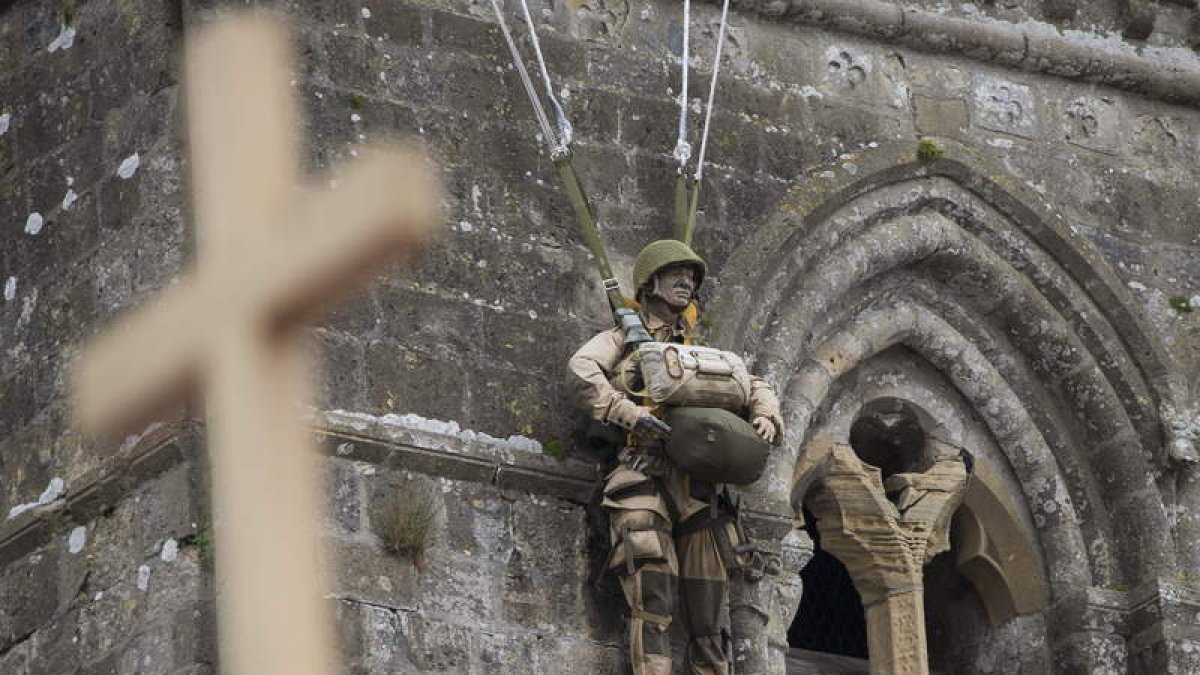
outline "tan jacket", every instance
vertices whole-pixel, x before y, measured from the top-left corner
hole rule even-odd
[[[615,424],[631,430],[638,417],[650,410],[631,401],[618,376],[625,335],[621,328],[613,328],[600,333],[584,344],[569,360],[570,384],[578,401],[596,420]],[[753,377],[751,383],[750,402],[745,416],[749,420],[764,416],[776,426],[776,441],[782,440],[783,424],[778,400],[771,386],[763,378]],[[658,340],[666,342],[673,334],[682,335],[681,330],[668,326],[654,317],[642,315],[647,330]],[[624,368],[635,367],[626,362]]]

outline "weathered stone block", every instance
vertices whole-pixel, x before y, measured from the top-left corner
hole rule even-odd
[[[368,409],[410,412],[427,417],[450,420],[461,419],[463,415],[468,374],[459,363],[441,361],[429,358],[428,354],[403,347],[390,340],[376,340],[366,346],[365,390]]]
[[[339,29],[352,31],[364,25],[370,30],[373,22],[364,19],[361,9],[368,8],[372,20],[382,14],[386,14],[387,8],[395,3],[343,2],[328,2],[320,0],[270,0],[267,4],[277,5],[291,16],[300,18],[307,22],[315,22],[328,25]]]
[[[348,601],[386,609],[411,611],[419,602],[422,596],[432,591],[427,586],[428,578],[421,574],[410,557],[386,551],[378,544],[366,540],[346,541],[338,539],[327,539],[325,545],[331,549],[337,570],[332,586],[334,593]]]
[[[415,614],[403,614],[401,618],[401,629],[411,651],[412,662],[421,670],[468,672],[471,661],[471,654],[477,651],[475,633],[466,626],[453,624]]]
[[[1028,86],[1004,80],[988,74],[979,73],[972,77],[973,97],[973,118],[974,124],[985,129],[1003,132],[1028,138],[1035,138],[1040,131],[1033,90]]]
[[[585,568],[581,567],[580,560],[585,549],[588,527],[580,510],[523,498],[514,505],[512,516],[514,532],[513,550],[507,561],[504,583],[504,614],[508,621],[537,630],[560,632],[565,630],[573,632],[586,631],[586,617],[583,613],[582,595],[589,586]]]
[[[326,512],[336,527],[345,532],[352,533],[358,532],[362,523],[362,499],[359,472],[356,467],[348,463],[336,460],[326,463],[325,480]]]
[[[365,404],[362,394],[365,380],[368,375],[368,357],[360,340],[343,334],[316,329],[314,344],[320,365],[320,371],[323,375],[320,389],[316,401],[317,406],[324,409],[339,408],[357,409]]]
[[[1124,136],[1121,121],[1120,110],[1112,99],[1103,97],[1084,97],[1073,98],[1062,113],[1062,121],[1065,137],[1072,143],[1089,149],[1108,154],[1118,154]]]
[[[967,106],[965,101],[957,99],[940,99],[917,95],[914,99],[916,129],[921,133],[925,134],[945,136],[957,136],[968,127],[969,123]]]
[[[490,12],[487,20],[443,11],[435,11],[431,13],[432,33],[432,43],[443,49],[464,51],[481,56],[489,63],[501,65],[507,70],[510,59],[508,47],[504,40],[498,24],[493,21]],[[517,35],[518,45],[524,54],[532,55],[533,49],[530,41],[522,36],[525,28],[522,24]],[[514,23],[513,14],[506,17],[510,24]],[[536,69],[536,64],[530,64],[530,68]],[[556,70],[555,77],[562,77]]]

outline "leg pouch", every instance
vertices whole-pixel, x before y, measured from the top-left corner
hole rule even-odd
[[[626,574],[632,574],[643,565],[652,564],[666,564],[668,560],[668,551],[671,543],[663,523],[663,528],[643,529],[623,528],[619,534],[620,539],[614,547],[612,558],[608,566],[611,569],[624,565]]]

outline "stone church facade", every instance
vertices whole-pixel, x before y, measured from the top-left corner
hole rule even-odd
[[[864,672],[867,642],[876,672],[901,672],[916,659],[939,673],[1200,673],[1200,222],[1195,218],[1200,91],[1195,8],[1186,2],[1000,0],[971,6],[912,0],[748,0],[733,4],[695,245],[710,263],[703,299],[708,342],[738,351],[781,392],[789,430],[762,480],[743,491],[747,525],[766,553],[764,569],[737,582],[729,608],[737,673]],[[305,110],[306,169],[315,172],[392,133],[418,138],[442,167],[449,216],[439,241],[311,329],[325,384],[308,418],[323,447],[328,504],[322,537],[335,577],[330,598],[350,673],[624,673],[620,593],[592,577],[603,553],[591,496],[604,456],[588,448],[564,381],[567,356],[609,320],[600,286],[549,161],[537,148],[537,129],[488,3],[471,0],[282,0],[262,3],[291,18],[302,65],[292,87]],[[191,31],[243,2],[208,0],[0,0],[0,611],[0,674],[215,673],[212,539],[200,413],[162,421],[129,438],[85,439],[70,429],[68,369],[83,340],[175,276],[191,257],[178,49]],[[681,11],[674,1],[533,3],[549,67],[577,132],[576,158],[615,265],[624,276],[641,245],[669,234]],[[693,6],[693,82],[703,82],[717,34],[718,4]],[[423,536],[404,522],[427,520]]]

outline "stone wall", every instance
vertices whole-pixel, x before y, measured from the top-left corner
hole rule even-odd
[[[1200,145],[1200,62],[1190,50],[1192,10],[1172,4],[1034,2],[948,8],[932,2],[798,1],[735,4],[713,124],[696,246],[712,263],[703,296],[713,317],[712,339],[746,352],[789,393],[795,365],[890,285],[944,299],[939,316],[965,306],[995,349],[979,351],[1026,400],[1048,401],[1029,432],[1047,437],[1046,464],[1077,506],[1090,581],[1055,586],[1051,606],[996,628],[971,600],[945,610],[968,634],[952,649],[937,643],[935,666],[953,672],[1016,672],[981,655],[1011,655],[1019,635],[1045,635],[1044,659],[1025,656],[1024,672],[1078,672],[1090,664],[1185,673],[1200,633],[1187,618],[1199,507],[1195,472],[1170,450],[1194,437],[1200,393],[1200,314],[1185,305],[1200,292],[1200,230],[1194,222],[1194,156]],[[361,672],[554,672],[568,655],[581,672],[615,672],[619,663],[618,599],[588,586],[587,487],[596,470],[564,391],[562,365],[575,346],[608,323],[600,289],[549,161],[537,148],[535,124],[487,2],[271,1],[292,18],[303,63],[294,86],[306,114],[307,168],[315,173],[390,133],[417,137],[444,168],[449,216],[440,241],[313,328],[326,376],[314,424],[330,442],[331,517],[326,531],[339,561],[336,600],[350,659]],[[207,587],[202,453],[189,423],[127,441],[82,439],[68,429],[65,368],[83,340],[120,310],[168,282],[190,255],[177,76],[178,48],[186,33],[236,3],[156,0],[0,1],[0,221],[7,229],[0,239],[0,512],[22,511],[0,525],[0,671],[55,672],[68,655],[98,672],[187,672],[213,663]],[[679,9],[674,2],[611,2],[590,5],[533,3],[549,65],[577,131],[576,164],[592,194],[617,272],[625,277],[639,247],[668,231],[678,79]],[[1057,343],[987,301],[987,288],[922,258],[882,281],[848,277],[845,297],[805,280],[822,262],[805,256],[855,251],[858,225],[877,225],[930,196],[946,200],[945,221],[997,223],[993,240],[1033,251],[1033,262],[1010,275],[1048,299],[1050,331],[1075,330],[1130,423],[1138,439],[1093,458],[1088,427],[1100,405],[1073,410],[1069,374],[1042,364],[1075,362],[1029,345]],[[781,575],[737,590],[743,620],[773,622],[775,642],[752,640],[742,648],[750,671],[779,657],[805,549],[786,534],[791,468],[809,426],[803,397],[788,396],[794,431],[749,499],[756,527],[782,566]],[[431,480],[445,499],[426,571],[381,549],[376,527],[396,495]],[[1109,522],[1135,501],[1164,524],[1156,540],[1176,552],[1161,565],[1136,559],[1140,534]],[[703,96],[719,7],[694,6],[692,98]],[[901,384],[943,373],[953,401],[992,419],[947,362],[900,368]],[[1095,465],[1116,458],[1151,474],[1152,491],[1106,489]],[[1035,521],[1057,497],[1010,476],[1005,492]],[[788,305],[801,296],[829,305],[807,325]],[[833,398],[815,412],[814,430],[837,417]],[[919,138],[942,160],[932,165],[916,162]],[[812,326],[812,334],[782,335],[774,322]],[[988,449],[1002,475],[1016,456]],[[959,584],[952,565],[938,564],[941,583]],[[769,310],[751,311],[745,297],[769,296]],[[843,381],[840,402],[864,396]],[[173,459],[141,469],[137,457],[165,457]]]

